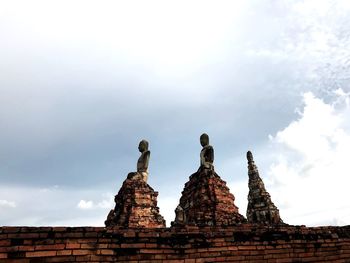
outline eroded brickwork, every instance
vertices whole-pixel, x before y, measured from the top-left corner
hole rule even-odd
[[[142,227],[153,228],[165,227],[165,220],[159,213],[159,207],[157,207],[157,200],[158,192],[156,192],[143,180],[141,178],[129,176],[124,182],[118,193],[115,197],[115,208],[111,210],[105,222],[105,226],[118,226],[128,228],[138,228]]]
[[[244,217],[239,213],[237,207],[234,203],[235,198],[230,192],[226,184],[213,169],[206,169],[201,167],[197,172],[191,175],[189,180],[185,185],[178,208],[176,219],[173,225],[190,225],[205,226],[236,225],[246,221]]]
[[[249,182],[248,184],[249,188],[248,199],[247,214],[247,218],[249,223],[271,224],[284,224],[280,216],[279,211],[273,202],[272,202],[270,194],[266,191],[265,186],[259,174],[258,168],[255,164],[252,153],[249,150],[247,153]]]
[[[273,227],[244,224],[234,227],[193,227],[149,229],[126,229],[94,227],[81,227],[69,228],[63,227],[0,227],[0,262],[24,263],[49,262],[140,262],[146,263],[155,262],[189,263],[204,262],[350,262],[350,226],[344,227],[327,227],[309,228],[301,226],[283,226]]]

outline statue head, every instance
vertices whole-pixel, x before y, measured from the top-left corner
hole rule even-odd
[[[247,158],[248,162],[253,162],[254,160],[253,161],[253,156],[251,151],[248,151],[247,154]]]
[[[141,140],[138,147],[139,151],[142,153],[148,150],[149,143],[147,143],[149,142],[145,140]]]
[[[209,146],[209,136],[205,133],[203,133],[200,137],[200,143],[202,146],[203,147],[207,146],[208,144]]]

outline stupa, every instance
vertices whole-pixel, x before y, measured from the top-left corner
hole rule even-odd
[[[247,214],[247,218],[249,223],[272,224],[284,224],[280,216],[279,211],[272,201],[270,195],[266,190],[263,182],[260,177],[258,169],[254,162],[252,153],[249,150],[247,153],[249,182],[248,184],[249,188],[248,201]]]
[[[202,134],[200,138],[200,142],[203,148],[200,155],[200,166],[197,172],[191,175],[188,182],[185,184],[179,204],[175,210],[176,216],[175,221],[172,222],[172,226],[196,225],[197,226],[221,226],[236,225],[247,221],[239,212],[238,208],[234,203],[234,195],[230,193],[229,189],[226,184],[215,171],[213,163],[214,159],[214,149],[209,143],[209,136],[206,134]]]

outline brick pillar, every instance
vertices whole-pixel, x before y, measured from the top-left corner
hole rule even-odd
[[[157,206],[157,200],[158,192],[155,192],[145,181],[140,178],[130,176],[124,181],[122,186],[115,198],[115,207],[109,214],[105,223],[106,227],[117,226],[127,228],[160,228],[165,227],[165,220],[159,213],[159,209]]]

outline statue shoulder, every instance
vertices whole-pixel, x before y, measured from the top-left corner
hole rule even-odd
[[[142,154],[140,158],[147,159],[151,158],[150,157],[150,151],[146,151],[143,153]]]
[[[206,150],[212,152],[214,151],[214,149],[211,145],[207,145],[209,146],[206,146]]]

